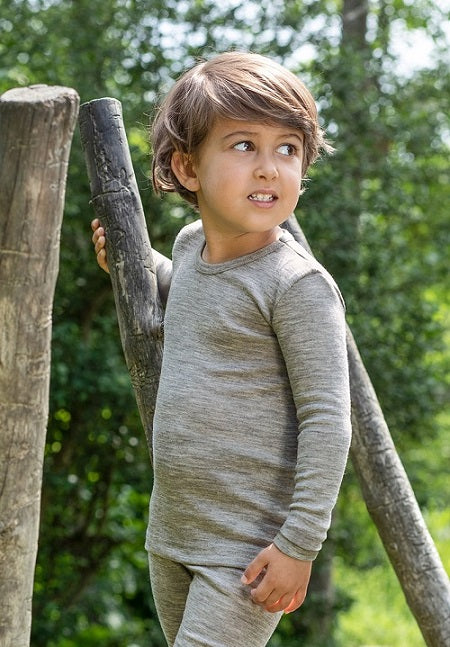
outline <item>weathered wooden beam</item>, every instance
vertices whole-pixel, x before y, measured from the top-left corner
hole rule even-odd
[[[79,103],[78,95],[73,89],[61,87],[33,86],[26,88],[9,90],[0,97],[0,428],[0,642],[3,647],[28,647],[31,625],[31,606],[35,563],[37,551],[43,459],[47,424],[50,367],[51,320],[54,291],[58,271],[60,230],[62,220],[68,159]]]
[[[347,326],[347,339],[352,407],[352,419],[353,435],[351,449],[351,457],[368,511],[377,528],[380,537],[403,590],[406,600],[429,647],[450,647],[450,582],[427,528],[408,478],[395,447],[372,384],[363,363],[351,332]],[[286,226],[294,236],[307,250],[311,251],[297,220],[292,216]]]
[[[351,454],[353,464],[360,483],[364,499],[404,593],[406,600],[429,647],[450,647],[450,582],[427,528],[408,478],[395,447],[374,390],[361,359],[353,337],[348,333],[348,342],[351,383],[353,439]]]
[[[80,108],[79,124],[91,188],[92,202],[95,212],[106,232],[106,249],[122,344],[126,362],[131,378],[151,457],[153,416],[162,356],[162,328],[163,312],[157,285],[156,269],[127,141],[120,102],[109,97],[84,103]]]

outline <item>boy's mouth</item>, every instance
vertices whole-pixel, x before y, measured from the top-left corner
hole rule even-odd
[[[273,194],[267,193],[253,193],[248,196],[250,200],[254,201],[265,202],[272,202],[278,198]]]

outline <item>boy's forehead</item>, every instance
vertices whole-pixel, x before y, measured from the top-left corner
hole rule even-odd
[[[302,130],[281,122],[277,122],[264,120],[249,120],[233,119],[219,116],[215,120],[208,136],[225,138],[237,134],[258,136],[271,135],[285,135],[289,134],[297,136],[303,142],[304,136]]]

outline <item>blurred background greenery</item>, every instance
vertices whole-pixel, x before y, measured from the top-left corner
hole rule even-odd
[[[448,0],[371,0],[221,0],[11,0],[2,3],[0,18],[0,90],[39,83],[75,87],[83,101],[110,95],[120,99],[153,246],[168,255],[177,230],[196,216],[173,196],[157,200],[150,191],[148,125],[155,103],[175,78],[198,58],[231,48],[248,49],[272,56],[300,75],[316,96],[322,120],[337,150],[334,156],[316,163],[296,214],[316,254],[336,278],[346,298],[349,321],[375,387],[398,450],[447,571],[450,567],[450,521],[448,373],[450,353],[448,284],[449,230],[449,143],[448,98],[450,94]],[[121,351],[109,278],[97,269],[90,241],[89,187],[77,131],[71,154],[61,246],[61,268],[55,297],[50,415],[46,451],[40,542],[34,594],[33,647],[159,647],[164,645],[151,597],[143,545],[152,476],[145,443]],[[331,532],[317,563],[309,597],[301,610],[284,618],[270,645],[285,647],[418,647],[424,645],[365,508],[353,471],[349,463]]]

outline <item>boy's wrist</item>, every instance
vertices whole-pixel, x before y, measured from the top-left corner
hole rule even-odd
[[[299,560],[306,561],[314,561],[318,554],[318,551],[313,551],[305,549],[295,544],[288,539],[280,532],[279,532],[275,538],[273,543],[280,551],[289,556]]]

